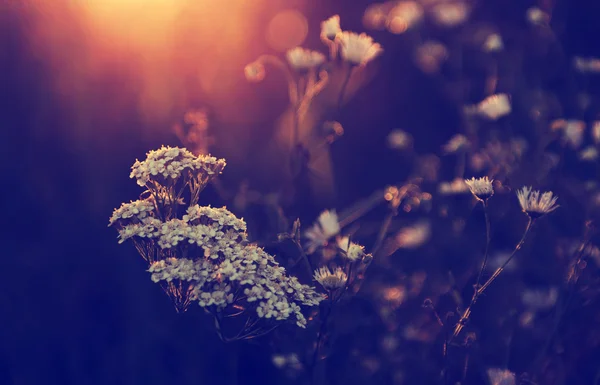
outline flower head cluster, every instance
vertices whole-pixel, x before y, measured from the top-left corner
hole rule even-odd
[[[492,184],[493,180],[489,180],[487,176],[479,178],[473,178],[465,180],[465,182],[469,188],[471,192],[477,199],[481,201],[485,201],[491,197],[494,193],[493,186]]]
[[[221,173],[226,164],[224,159],[218,159],[214,157],[205,155],[196,156],[187,150],[182,148],[164,146],[159,149],[151,151],[147,154],[146,160],[142,161],[136,160],[131,172],[130,177],[135,178],[139,186],[145,186],[149,181],[154,180],[161,182],[165,181],[169,178],[173,180],[177,179],[184,175],[184,171],[189,171],[194,176],[201,176],[201,179],[206,179]]]
[[[540,191],[536,190],[532,191],[532,188],[526,186],[517,191],[517,196],[522,209],[530,218],[535,219],[540,217],[553,211],[560,206],[555,204],[558,198],[551,191],[545,192],[540,196]]]
[[[117,209],[115,209],[109,221],[109,226],[113,225],[118,221],[136,221],[136,219],[140,221],[149,216],[154,211],[155,207],[153,202],[149,200],[136,200],[128,203],[124,203]]]
[[[340,25],[340,15],[335,15],[321,23],[321,38],[325,43],[330,42],[334,40],[338,34],[342,32]]]

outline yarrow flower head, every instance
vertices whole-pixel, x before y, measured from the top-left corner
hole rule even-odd
[[[332,271],[327,267],[322,267],[314,271],[314,279],[324,288],[329,291],[332,291],[344,287],[346,283],[348,278],[345,272],[339,267],[338,267]]]
[[[540,196],[540,191],[536,190],[532,191],[532,187],[524,187],[517,191],[517,196],[522,209],[532,220],[540,217],[553,211],[560,206],[555,204],[558,198],[551,191],[545,192]]]
[[[374,42],[371,37],[364,33],[359,34],[352,32],[341,32],[336,38],[341,46],[341,55],[344,60],[355,66],[364,66],[383,52],[383,49],[380,44]]]
[[[287,51],[286,56],[288,62],[293,69],[297,71],[301,72],[316,68],[325,62],[326,58],[323,54],[319,52],[306,49],[300,47],[296,47]]]
[[[225,160],[206,155],[196,156],[184,148],[163,146],[159,149],[148,152],[146,160],[142,161],[137,160],[132,167],[130,177],[135,178],[139,186],[146,186],[147,182],[154,181],[161,183],[167,182],[169,178],[173,180],[183,176],[186,177],[199,177],[202,182],[207,183],[209,179],[221,173],[226,164]]]
[[[486,177],[466,179],[465,182],[469,188],[472,194],[479,200],[484,202],[491,197],[494,193],[493,186],[492,184],[493,180],[489,180],[487,176]]]
[[[340,25],[340,15],[335,15],[321,23],[321,32],[320,36],[323,41],[327,43],[335,40],[337,35],[342,32]]]

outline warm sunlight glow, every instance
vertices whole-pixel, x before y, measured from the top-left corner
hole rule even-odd
[[[296,10],[284,10],[286,11],[279,12],[269,23],[266,33],[266,39],[270,46],[275,50],[282,52],[301,45],[306,38],[308,31],[308,23],[303,14]]]

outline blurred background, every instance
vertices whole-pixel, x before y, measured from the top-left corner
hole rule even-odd
[[[588,183],[597,181],[597,162],[583,164],[548,128],[553,119],[577,119],[588,124],[598,119],[600,104],[598,75],[582,76],[572,66],[575,57],[600,57],[599,28],[600,4],[590,0],[523,0],[464,1],[470,12],[463,23],[425,21],[416,28],[378,29],[365,14],[371,1],[252,0],[0,0],[0,145],[3,265],[0,287],[0,384],[282,384],[291,381],[271,363],[274,341],[225,345],[219,340],[210,321],[198,307],[177,315],[167,297],[150,279],[132,244],[118,245],[114,229],[106,228],[112,210],[142,192],[128,174],[134,160],[163,145],[182,145],[172,127],[192,108],[207,111],[213,143],[209,152],[228,161],[222,180],[223,188],[235,195],[242,183],[261,196],[278,191],[280,178],[285,178],[276,137],[286,129],[287,87],[283,76],[271,69],[261,84],[247,82],[243,68],[263,53],[279,55],[298,45],[327,53],[319,38],[321,21],[339,13],[343,29],[369,33],[386,50],[356,81],[342,110],[333,110],[337,94],[324,92],[313,109],[342,124],[345,134],[328,148],[326,184],[336,187],[327,197],[297,202],[290,208],[289,221],[298,215],[307,225],[325,208],[343,210],[381,189],[419,174],[434,193],[434,207],[425,214],[407,213],[394,224],[393,232],[426,219],[432,235],[416,248],[393,250],[385,261],[375,261],[362,291],[342,310],[346,316],[330,360],[330,383],[413,384],[435,383],[441,363],[440,331],[430,313],[419,306],[429,296],[447,312],[453,309],[449,299],[436,300],[455,289],[469,300],[472,274],[485,240],[482,212],[469,195],[435,197],[439,183],[488,171],[471,165],[463,175],[455,175],[460,157],[443,155],[442,146],[458,133],[470,133],[463,106],[476,104],[489,95],[490,63],[495,63],[495,91],[511,94],[512,115],[497,121],[476,121],[477,129],[493,134],[478,135],[480,150],[491,140],[525,139],[530,150],[498,177],[505,188],[490,211],[495,230],[491,249],[511,251],[526,223],[511,190],[525,184],[559,193],[561,209],[540,223],[516,272],[488,294],[474,321],[482,331],[475,372],[467,383],[481,383],[486,368],[506,366],[519,373],[530,370],[532,351],[552,330],[551,316],[532,329],[518,327],[520,293],[532,286],[545,289],[561,284],[569,242],[580,238],[584,220],[595,218]],[[567,342],[549,356],[546,384],[597,384],[600,377],[600,316],[597,299],[590,299],[566,331]],[[371,230],[386,213],[384,208],[365,219],[361,238],[370,248],[376,230]],[[504,49],[499,53],[482,52],[480,35],[502,35]],[[447,48],[442,64],[430,50],[423,60],[418,49],[433,39]],[[390,145],[390,133],[400,129],[411,136],[409,151]],[[214,190],[207,190],[200,202],[219,206],[229,202]],[[535,6],[548,16],[547,25],[535,26],[526,11]],[[557,154],[560,160],[547,167],[547,153]]]

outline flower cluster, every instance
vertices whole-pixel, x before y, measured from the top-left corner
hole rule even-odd
[[[146,160],[142,161],[136,160],[131,172],[130,177],[135,178],[139,186],[145,186],[152,180],[157,180],[161,182],[167,181],[169,178],[173,180],[177,179],[184,175],[184,171],[189,171],[194,176],[203,176],[199,179],[206,179],[211,176],[221,173],[226,164],[224,159],[218,159],[214,157],[206,155],[196,156],[187,150],[181,148],[164,146],[159,149],[151,151],[147,154]]]
[[[143,162],[136,161],[131,176],[149,189],[147,198],[123,204],[113,212],[108,225],[118,228],[120,243],[131,239],[138,251],[148,262],[151,279],[162,286],[174,302],[178,310],[185,310],[193,300],[216,317],[229,308],[241,309],[249,317],[269,319],[278,321],[289,320],[304,328],[307,322],[301,310],[301,306],[315,306],[324,298],[311,287],[302,284],[294,277],[287,275],[285,269],[278,264],[274,257],[255,245],[248,243],[245,222],[226,209],[189,203],[185,210],[177,208],[184,202],[179,200],[183,191],[175,187],[184,178],[183,186],[193,190],[222,171],[226,161],[208,156],[197,157],[184,149],[164,147],[156,151],[151,151]],[[171,196],[170,201],[178,202],[175,207],[164,204],[164,196]]]

